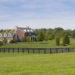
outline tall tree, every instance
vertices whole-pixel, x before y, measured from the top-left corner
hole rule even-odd
[[[58,35],[56,35],[56,45],[59,46],[60,44],[60,36]]]
[[[44,35],[42,31],[40,31],[40,32],[37,39],[39,40],[37,41],[43,41],[44,39]]]
[[[68,34],[65,34],[63,40],[63,45],[65,46],[70,44],[70,40]]]
[[[72,38],[75,38],[75,30],[73,30],[72,33]]]

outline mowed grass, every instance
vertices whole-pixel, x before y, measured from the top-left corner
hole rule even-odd
[[[0,75],[75,75],[75,53],[65,53],[51,54],[33,54],[19,53],[0,53]]]
[[[61,42],[61,46],[56,46],[56,41],[54,40],[49,41],[37,42],[21,42],[13,44],[6,44],[1,47],[2,48],[13,48],[11,47],[16,48],[75,48],[75,39],[71,39],[70,41],[70,45],[66,46],[62,46],[62,40]]]

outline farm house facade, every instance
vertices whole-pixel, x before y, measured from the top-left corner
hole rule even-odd
[[[28,27],[24,28],[25,27],[17,27],[13,30],[12,30],[8,33],[0,33],[0,41],[4,41],[5,38],[7,40],[7,44],[8,43],[15,38],[16,38],[16,39],[21,41],[22,39],[28,37],[26,36],[30,36],[30,38],[31,40],[36,39],[37,39],[36,35],[33,29],[32,29]]]

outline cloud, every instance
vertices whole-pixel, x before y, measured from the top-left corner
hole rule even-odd
[[[47,24],[48,26],[46,27],[51,27],[49,26],[50,24],[52,28],[53,25],[53,27],[58,26],[67,27],[65,26],[72,24],[70,25],[74,25],[75,23],[74,21],[75,17],[75,13],[74,15],[75,11],[75,1],[73,0],[0,0],[0,9],[1,7],[0,12],[0,24],[5,25],[7,25],[9,28],[10,26],[6,24],[14,25],[13,26],[16,24],[17,25],[22,23],[23,25],[23,23],[27,25],[27,24],[31,25],[32,24],[34,28],[36,24],[36,28],[37,27],[38,27],[37,25],[39,25],[40,28],[40,24],[42,26],[43,24],[45,28]]]

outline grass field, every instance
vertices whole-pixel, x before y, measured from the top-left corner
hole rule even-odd
[[[23,42],[12,44],[7,44],[2,46],[2,48],[13,48],[11,47],[18,48],[75,48],[75,39],[71,39],[71,41],[70,45],[66,46],[61,46],[63,45],[59,46],[56,46],[56,44],[55,40],[48,41],[38,42]],[[61,40],[61,42],[62,42],[62,41]]]
[[[65,53],[51,54],[27,54],[19,53],[20,54],[16,53],[12,54],[14,53],[0,53],[0,75],[75,75],[75,53]]]

